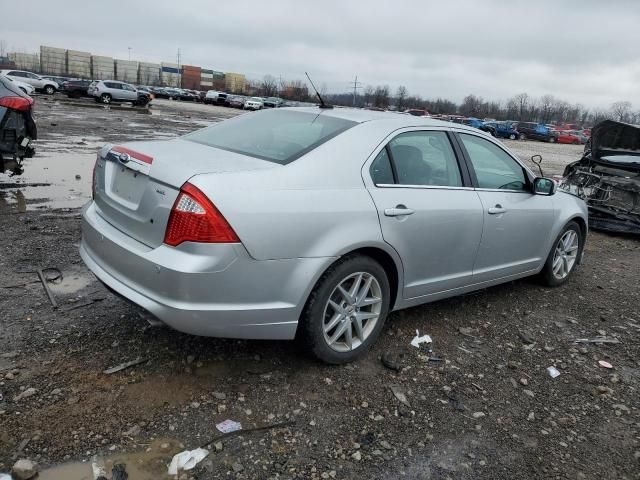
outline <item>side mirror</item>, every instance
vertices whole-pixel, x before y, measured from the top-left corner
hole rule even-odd
[[[540,176],[543,177],[545,176],[541,167],[542,160],[542,156],[538,154],[537,155],[533,155],[531,158],[531,161],[536,165],[537,165],[540,172]]]
[[[551,196],[551,195],[555,194],[556,189],[556,185],[554,181],[550,179],[542,177],[536,177],[533,182],[533,193],[537,195]]]

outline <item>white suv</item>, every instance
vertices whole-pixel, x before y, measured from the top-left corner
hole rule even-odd
[[[264,106],[263,99],[259,97],[252,97],[247,99],[244,103],[243,108],[249,110],[259,110],[263,108]]]
[[[101,80],[92,82],[89,86],[87,92],[89,95],[95,97],[95,100],[104,104],[110,104],[113,102],[130,102],[135,105],[145,106],[149,101],[151,96],[146,92],[137,90],[133,85],[115,80]]]
[[[43,78],[40,76],[31,72],[18,70],[0,70],[0,75],[9,77],[10,78],[31,85],[38,91],[51,95],[55,93],[59,89],[59,85],[54,81]]]

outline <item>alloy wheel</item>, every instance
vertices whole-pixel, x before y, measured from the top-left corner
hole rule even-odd
[[[382,305],[382,290],[379,282],[373,275],[367,272],[357,272],[349,275],[339,282],[329,297],[324,309],[323,320],[323,328],[324,338],[328,346],[332,349],[339,352],[348,352],[356,349],[362,345],[374,330],[380,316]]]
[[[576,262],[579,248],[579,238],[577,232],[574,230],[567,230],[561,237],[556,246],[552,266],[553,275],[556,279],[561,280],[567,277],[572,270]]]

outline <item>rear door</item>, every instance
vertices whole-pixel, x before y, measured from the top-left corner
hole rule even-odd
[[[405,283],[403,289],[403,298],[415,298],[463,286],[471,281],[473,265],[482,232],[482,206],[477,194],[470,185],[467,171],[461,167],[455,150],[446,131],[425,130],[410,130],[399,133],[377,152],[370,166],[366,166],[364,171],[365,181],[376,206],[384,239],[399,253],[403,264]]]
[[[490,140],[471,133],[459,133],[458,137],[469,164],[470,173],[482,204],[484,220],[483,225],[482,239],[474,267],[473,279],[474,283],[487,281],[532,271],[538,268],[545,259],[549,233],[553,225],[554,215],[553,197],[531,194],[531,177],[521,164],[496,143]]]

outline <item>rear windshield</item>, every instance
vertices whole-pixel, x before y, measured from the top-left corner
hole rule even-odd
[[[357,124],[353,121],[317,114],[287,110],[269,110],[260,112],[242,115],[233,119],[225,121],[182,137],[187,140],[285,165],[299,158],[325,142]]]

